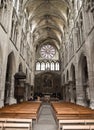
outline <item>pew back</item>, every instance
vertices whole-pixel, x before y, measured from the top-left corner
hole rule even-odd
[[[94,120],[90,119],[90,120],[85,119],[87,120],[59,120],[59,130],[62,128],[62,129],[66,128],[66,129],[70,127],[70,128],[75,127],[73,128],[77,127],[78,128],[79,126],[79,129],[82,127],[85,128],[87,127],[88,129],[87,125],[88,126],[90,127],[94,125]],[[79,125],[81,126],[80,128]],[[67,126],[68,126],[68,127],[67,128]],[[86,127],[84,127],[84,126],[85,126]]]
[[[90,129],[93,129],[94,127],[93,128],[94,124],[94,110],[82,106],[67,102],[52,102],[52,106],[55,112],[57,119],[59,122],[59,130],[72,130],[70,129],[74,130],[79,129],[79,130],[84,129],[84,130],[92,128]]]
[[[32,130],[32,119],[20,119],[6,118],[0,118],[0,130],[4,130],[2,129],[7,130]]]
[[[94,130],[94,125],[63,125],[62,128],[62,130]]]

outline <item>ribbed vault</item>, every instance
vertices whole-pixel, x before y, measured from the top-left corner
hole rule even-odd
[[[69,7],[69,2],[66,0],[25,0],[24,7],[24,9],[26,9],[28,13],[29,18],[28,16],[29,22],[30,22],[32,26],[31,30],[33,38],[34,38],[33,41],[35,45],[35,47],[37,47],[42,44],[49,42],[53,44],[59,49],[60,49],[60,44],[62,43],[62,39],[64,31],[64,27],[66,27],[67,21],[67,15]]]

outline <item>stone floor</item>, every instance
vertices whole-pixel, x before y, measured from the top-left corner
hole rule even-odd
[[[33,130],[57,130],[57,125],[53,115],[53,112],[51,111],[53,111],[50,105],[48,104],[44,104],[41,106],[40,115],[37,123],[34,124],[34,126]]]

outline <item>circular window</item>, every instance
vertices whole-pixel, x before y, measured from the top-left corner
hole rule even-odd
[[[42,58],[50,59],[54,57],[55,53],[55,49],[52,45],[48,44],[42,46],[40,51]]]

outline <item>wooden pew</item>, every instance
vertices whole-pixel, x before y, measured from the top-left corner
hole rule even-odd
[[[92,120],[59,120],[59,123],[66,124],[71,124],[69,123],[75,124],[73,123],[77,123],[81,124],[79,123],[84,124],[94,124],[94,120],[90,119]]]
[[[8,106],[7,106],[3,108],[0,109],[0,117],[5,118],[10,118],[8,117],[13,118],[21,118],[25,119],[23,118],[29,119],[33,119],[37,120],[38,116],[38,114],[41,104],[41,102],[25,102],[23,103],[18,104],[14,105],[16,104]]]
[[[82,126],[87,125],[94,125],[94,120],[90,119],[91,120],[59,120],[59,130],[64,126],[66,126],[67,125],[72,127],[73,126],[77,125],[78,128],[78,125],[82,125],[80,126],[84,125]]]
[[[21,119],[9,118],[0,118],[0,123],[6,122],[4,123],[9,122],[16,122],[29,123],[32,125],[32,119]]]
[[[21,128],[27,130],[32,130],[32,119],[21,119],[7,118],[0,118],[0,128],[3,129],[7,129],[8,128],[13,129],[14,128],[18,130],[18,129],[21,130]]]
[[[25,129],[25,130],[29,129],[27,130],[32,130],[32,121],[34,118],[37,122],[38,114],[41,104],[41,102],[22,102],[24,103],[16,104],[12,105],[1,108],[0,109],[0,130],[3,130],[3,128],[7,130],[21,130]]]
[[[63,125],[62,128],[62,130],[94,130],[94,125]]]
[[[94,122],[94,110],[90,109],[91,108],[86,108],[82,106],[71,103],[65,102],[52,102],[52,106],[55,112],[57,120],[59,123],[59,130],[62,128],[63,129],[69,129],[69,126],[71,130],[73,125],[73,128],[74,126],[73,130],[76,128],[77,130],[78,126],[80,130],[81,128],[79,125],[80,124],[82,126],[82,129],[86,128],[85,124],[86,125],[87,123],[87,130],[89,125],[90,128],[92,126],[93,128]]]
[[[70,117],[68,118],[72,118],[72,119],[77,117],[78,118],[83,118],[81,119],[85,118],[89,118],[89,117],[93,119],[94,119],[94,110],[89,109],[91,108],[87,108],[71,103],[66,103],[64,102],[60,103],[52,103],[52,106],[56,114],[58,121],[60,116],[60,120],[61,118],[64,119]]]
[[[0,123],[0,130],[32,130],[30,126],[30,124],[26,123],[25,124],[21,123]]]

